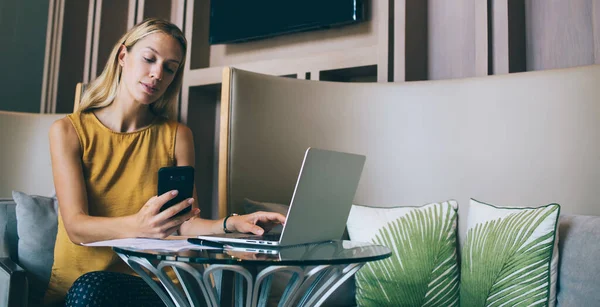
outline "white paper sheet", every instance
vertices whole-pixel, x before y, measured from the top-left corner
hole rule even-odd
[[[134,248],[132,249],[147,250],[176,251],[187,249],[199,250],[204,249],[217,249],[219,248],[198,245],[190,243],[184,239],[161,239],[139,238],[127,238],[125,239],[120,239],[101,241],[90,243],[80,243],[84,246],[107,247]]]

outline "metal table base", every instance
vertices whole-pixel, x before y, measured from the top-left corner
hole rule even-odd
[[[233,273],[234,306],[266,306],[271,288],[273,278],[276,273],[285,272],[292,274],[280,299],[278,306],[319,306],[342,284],[362,267],[365,263],[358,263],[334,265],[304,266],[279,266],[273,265],[262,268],[237,265],[214,264],[210,265],[202,264],[191,264],[183,262],[162,260],[154,264],[145,258],[118,254],[124,261],[149,284],[167,306],[221,306],[221,283],[224,273]],[[167,274],[168,269],[173,269],[181,286],[176,285]],[[163,287],[154,281],[153,277],[157,277]]]

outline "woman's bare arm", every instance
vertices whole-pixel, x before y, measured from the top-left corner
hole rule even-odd
[[[150,199],[137,214],[123,217],[95,217],[89,215],[86,189],[83,176],[83,170],[81,160],[82,154],[78,137],[74,128],[67,117],[52,123],[49,133],[51,155],[54,183],[59,203],[59,210],[69,237],[71,241],[77,244],[113,239],[132,237],[155,237],[162,238],[167,236],[179,227],[181,223],[190,217],[186,215],[175,219],[168,218],[187,206],[184,202],[168,209],[161,213],[159,207],[174,196],[169,193]]]

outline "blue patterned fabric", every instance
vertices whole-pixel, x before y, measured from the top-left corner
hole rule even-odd
[[[139,277],[122,273],[99,271],[85,274],[78,278],[74,283],[67,294],[65,306],[88,306],[92,307],[109,306],[147,306],[151,307],[158,306],[165,306],[159,297],[145,281]]]

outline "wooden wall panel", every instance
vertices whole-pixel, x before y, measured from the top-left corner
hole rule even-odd
[[[491,11],[492,27],[491,32],[492,34],[490,38],[492,47],[490,51],[492,54],[492,74],[505,74],[509,73],[509,23],[508,0],[491,0]]]
[[[527,61],[526,50],[526,25],[525,4],[523,0],[508,0],[508,38],[509,56],[509,73],[519,72],[523,72],[527,70],[526,59]]]
[[[209,67],[209,61],[211,48],[208,42],[209,32],[210,2],[205,0],[189,0],[187,7],[187,20],[186,33],[189,44],[189,48],[191,49],[189,61],[190,65],[190,69],[196,69]]]
[[[171,11],[172,7],[171,2],[173,1],[165,0],[144,0],[144,9],[142,19],[153,17],[159,18],[167,20],[171,20]]]
[[[570,67],[595,63],[594,52],[595,48],[593,10],[595,0],[571,0],[567,1],[561,0],[525,0],[526,28],[526,52],[527,70],[539,70]]]
[[[427,80],[429,67],[428,50],[428,10],[428,1],[414,0],[406,0],[404,9],[396,1],[395,13],[405,15],[395,19],[395,28],[394,32],[395,40],[395,46],[394,53],[396,57],[404,56],[404,59],[395,58],[393,63],[405,62],[405,68],[402,72],[402,67],[395,65],[394,72],[395,76],[394,81],[400,81],[404,80],[409,81]],[[402,39],[400,31],[405,31],[404,36],[404,42],[400,41]],[[402,24],[404,18],[404,24]]]
[[[487,42],[487,2],[478,0],[457,0],[453,1],[437,0],[430,0],[428,10],[428,80],[470,77],[487,75]]]
[[[129,13],[128,10],[129,1],[117,0],[96,0],[100,2],[101,8],[99,13],[99,17],[95,22],[98,29],[96,57],[91,57],[96,60],[96,67],[92,66],[92,76],[96,77],[102,72],[114,45],[118,40],[127,30]]]
[[[75,87],[78,82],[83,82],[84,73],[86,41],[86,27],[88,16],[88,1],[74,0],[65,0],[65,4],[63,24],[63,29],[69,29],[69,31],[63,30],[62,41],[62,45],[60,57],[60,72],[56,100],[56,113],[69,113],[73,110],[73,106],[75,94]]]
[[[600,64],[600,1],[593,1],[593,8],[592,13],[593,23],[594,45],[594,64]]]

